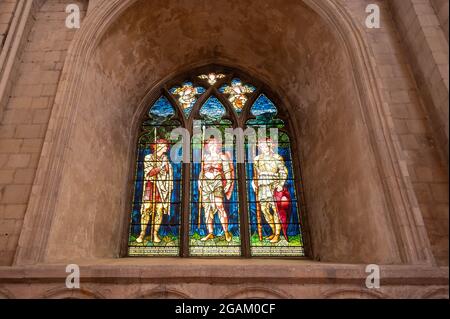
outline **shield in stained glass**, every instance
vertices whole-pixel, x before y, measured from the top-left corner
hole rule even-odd
[[[253,86],[248,84],[244,84],[240,79],[236,78],[232,80],[230,85],[225,85],[219,89],[220,92],[229,96],[229,100],[238,114],[242,112],[248,100],[248,95],[255,92],[256,88]]]

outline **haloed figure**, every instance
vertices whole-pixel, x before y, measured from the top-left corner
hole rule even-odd
[[[163,215],[170,215],[170,204],[173,187],[173,170],[167,154],[169,149],[169,144],[167,140],[161,139],[151,146],[152,154],[146,156],[144,166],[145,184],[141,212],[141,232],[139,238],[136,240],[139,244],[143,242],[151,217],[151,237],[153,242],[156,243],[162,242],[158,234],[161,226]]]
[[[199,184],[199,191],[200,197],[199,212],[203,206],[208,235],[201,240],[204,241],[214,239],[214,220],[215,214],[218,214],[224,233],[225,237],[228,242],[232,241],[232,236],[228,229],[229,218],[224,206],[224,199],[230,200],[234,186],[234,171],[233,164],[228,155],[222,152],[222,146],[217,139],[211,138],[205,144],[205,153],[202,159],[202,165]]]
[[[272,233],[267,239],[272,243],[279,243],[282,227],[282,223],[280,214],[282,214],[277,207],[277,202],[274,195],[278,192],[282,192],[288,176],[288,170],[285,164],[283,157],[275,153],[274,150],[273,141],[269,138],[259,140],[258,145],[260,154],[254,158],[255,176],[252,185],[257,195],[257,199],[266,222],[268,223],[271,229]]]

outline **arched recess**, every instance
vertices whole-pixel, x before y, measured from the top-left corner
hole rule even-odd
[[[157,289],[153,289],[139,294],[133,297],[132,299],[192,299],[192,297],[185,293],[174,289],[163,289],[159,288]]]
[[[381,102],[372,66],[360,31],[342,6],[335,0],[317,0],[291,1],[280,7],[271,0],[243,4],[223,3],[198,0],[186,1],[101,0],[90,13],[72,45],[66,61],[30,202],[27,212],[15,262],[21,264],[61,261],[73,258],[91,259],[120,256],[121,236],[127,227],[122,218],[128,207],[129,174],[134,132],[143,107],[142,97],[165,79],[182,70],[212,62],[243,69],[268,83],[293,106],[291,113],[302,141],[298,146],[303,165],[313,256],[317,260],[343,262],[414,263],[430,262],[432,258],[424,229],[418,227],[405,193],[393,147],[381,114]]]
[[[14,299],[15,297],[9,290],[3,287],[0,287],[0,299]]]
[[[46,291],[42,296],[43,299],[104,299],[103,295],[96,291],[91,290],[87,289],[77,289],[57,288]]]
[[[256,122],[256,117],[252,113],[252,108],[264,95],[276,110],[277,127],[282,135],[289,137],[288,141],[295,141],[298,134],[296,122],[292,122],[293,114],[293,106],[287,105],[288,101],[272,91],[271,85],[260,80],[252,73],[246,73],[242,68],[236,69],[230,66],[219,65],[215,63],[198,66],[190,66],[176,74],[164,80],[163,84],[152,89],[139,104],[143,107],[138,107],[138,121],[133,124],[133,143],[137,145],[142,133],[147,139],[149,133],[151,141],[155,135],[170,140],[167,133],[167,126],[163,129],[157,125],[153,126],[149,124],[143,134],[141,127],[143,122],[148,123],[148,112],[159,102],[166,106],[166,102],[170,104],[169,109],[173,109],[173,115],[168,122],[178,121],[180,126],[187,129],[191,135],[193,143],[198,143],[199,139],[193,136],[194,123],[202,119],[201,110],[207,105],[211,98],[217,99],[226,113],[221,119],[205,121],[204,125],[215,125],[216,121],[226,120],[232,128],[248,129],[250,121]],[[170,249],[165,249],[161,256],[165,255],[180,256],[198,256],[190,249],[195,246],[203,257],[207,254],[201,244],[197,246],[191,243],[191,227],[197,223],[197,205],[191,206],[195,201],[191,196],[196,186],[191,184],[190,179],[195,179],[193,166],[196,164],[184,165],[183,171],[180,165],[172,163],[173,170],[180,173],[174,184],[182,188],[183,197],[178,190],[174,192],[171,217],[166,217],[162,220],[171,220],[170,225],[163,223],[162,229],[172,234],[180,232],[177,243],[181,245],[170,245]],[[291,224],[290,232],[298,231],[302,239],[302,244],[291,244],[290,252],[279,252],[279,256],[309,256],[309,242],[305,225],[304,216],[306,212],[301,191],[301,178],[300,161],[298,157],[292,159],[285,143],[280,154],[284,154],[288,174],[292,180],[288,181],[292,200],[291,207],[295,206],[291,215],[292,221],[299,220]],[[234,168],[236,176],[234,197],[239,200],[239,205],[234,206],[234,217],[239,224],[234,230],[233,237],[239,239],[234,242],[239,244],[238,253],[232,248],[228,255],[248,257],[252,256],[251,249],[249,228],[255,227],[248,222],[251,218],[248,204],[251,205],[246,181],[250,176],[246,162],[240,168],[237,161]],[[157,253],[146,247],[134,240],[142,229],[139,223],[141,216],[138,212],[141,203],[135,202],[132,215],[131,222],[133,240],[128,236],[123,236],[123,256],[150,256]],[[254,88],[252,92],[245,95],[249,99],[239,114],[228,100],[228,95],[221,93],[221,89],[237,79],[241,80],[244,85]],[[172,89],[180,86],[185,81],[204,92],[196,95],[196,101],[186,114],[177,100],[178,96],[171,93]],[[209,84],[205,80],[197,79],[199,75],[212,73],[212,72],[223,74],[224,78],[220,79],[214,84]],[[132,167],[132,179],[136,176],[135,163],[131,157]],[[287,142],[293,146],[292,153],[297,154],[296,143]],[[129,213],[124,215],[126,223],[130,223]],[[129,191],[135,189],[135,180],[131,180],[133,184]],[[223,249],[220,256],[226,257],[227,253]],[[132,157],[140,151],[132,149]],[[259,118],[259,122],[266,121],[264,116]],[[188,140],[186,150],[192,146]],[[276,249],[272,251],[273,256],[277,255]],[[167,248],[165,240],[162,240],[163,246]],[[135,192],[131,192],[130,197],[136,196]],[[182,206],[177,202],[182,198]],[[179,217],[182,223],[178,225]],[[146,235],[146,241],[151,238]],[[242,141],[242,148],[246,142]],[[209,256],[214,257],[214,252]],[[131,197],[130,203],[134,201]]]
[[[383,293],[375,291],[371,291],[359,289],[343,288],[345,289],[333,289],[325,292],[323,295],[326,299],[389,299],[389,296],[383,294]]]
[[[421,295],[413,296],[419,299],[448,299],[449,297],[449,292],[448,288],[445,288],[442,287],[438,288],[431,288],[427,289],[425,293],[422,293]]]
[[[288,294],[274,289],[262,287],[249,287],[237,290],[227,294],[221,298],[223,299],[289,299],[293,297]]]

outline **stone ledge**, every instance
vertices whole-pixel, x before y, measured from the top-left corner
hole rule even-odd
[[[266,259],[250,260],[228,259],[159,259],[124,258],[126,259],[102,260],[91,262],[80,262],[81,280],[86,283],[166,283],[223,283],[227,284],[260,282],[265,283],[306,284],[363,284],[367,276],[365,269],[366,265],[321,263],[303,260],[282,260]],[[448,286],[449,278],[449,267],[414,266],[406,265],[381,265],[381,280],[383,285],[408,285],[412,286],[423,285],[439,285]],[[0,267],[0,283],[40,283],[59,282],[66,279],[66,264],[28,266]]]

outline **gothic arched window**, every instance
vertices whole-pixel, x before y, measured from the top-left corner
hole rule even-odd
[[[292,156],[287,120],[282,114],[265,86],[257,81],[237,71],[221,67],[208,67],[191,72],[191,76],[175,80],[162,87],[160,95],[151,104],[144,120],[138,141],[134,188],[128,248],[128,256],[172,256],[215,257],[237,256],[252,257],[304,257],[303,230],[301,216],[304,210],[301,198],[298,165]]]

